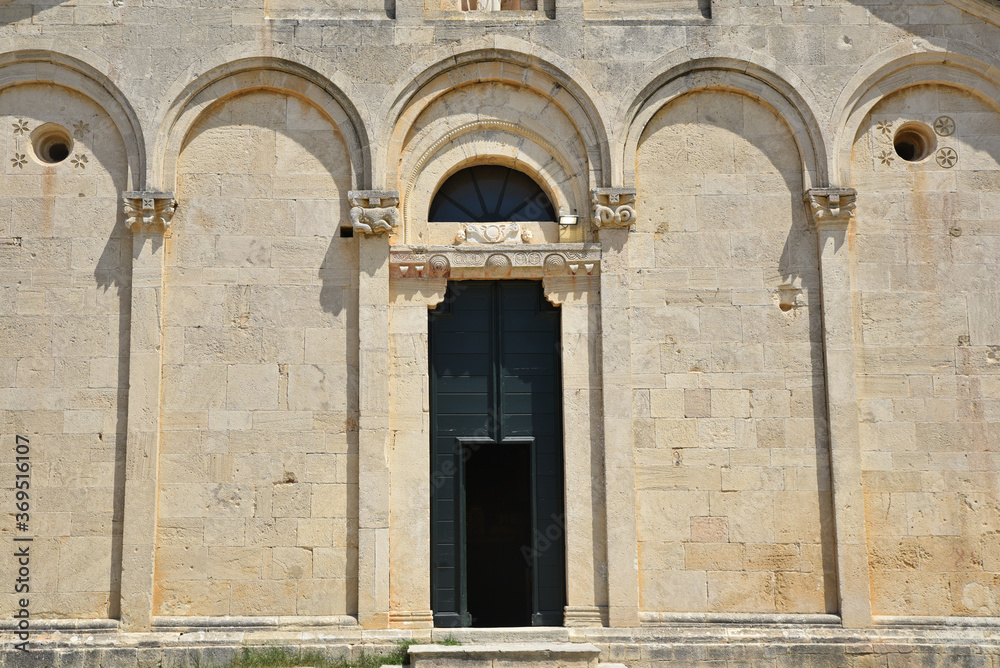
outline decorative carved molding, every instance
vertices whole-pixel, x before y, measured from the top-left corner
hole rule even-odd
[[[398,226],[399,220],[398,206],[399,198],[399,191],[391,191],[367,190],[365,191],[349,191],[348,195],[351,206],[350,215],[353,227],[358,232],[368,235],[390,233]]]
[[[176,208],[177,203],[172,193],[155,191],[130,191],[123,194],[123,206],[127,219],[126,224],[134,230],[149,231],[155,229],[166,230],[169,226]]]
[[[390,277],[395,279],[458,278],[540,278],[544,276],[588,276],[600,273],[601,249],[598,244],[541,244],[528,246],[498,244],[485,248],[475,246],[393,246],[390,250]]]
[[[817,226],[847,226],[854,215],[856,204],[856,190],[849,188],[814,188],[806,192],[805,200],[810,207],[813,219]]]
[[[591,190],[592,220],[594,227],[598,229],[611,227],[616,228],[627,228],[634,224],[636,219],[636,213],[634,207],[637,192],[633,189],[609,188],[597,188]]]
[[[530,140],[542,148],[545,154],[554,158],[566,175],[573,174],[575,170],[564,158],[562,153],[552,144],[541,135],[528,129],[524,125],[507,121],[487,119],[483,119],[461,125],[449,131],[432,144],[428,149],[423,152],[410,171],[404,194],[403,207],[404,217],[413,215],[407,212],[413,188],[423,168],[438,152],[444,145],[466,134],[481,131],[496,131],[507,132]],[[577,190],[575,186],[571,186],[581,203],[585,193],[584,189]],[[572,202],[569,206],[573,206],[577,202]]]
[[[533,236],[530,230],[524,229],[517,223],[488,223],[484,224],[468,224],[455,237],[456,243],[488,244],[515,243],[521,242],[529,243]]]

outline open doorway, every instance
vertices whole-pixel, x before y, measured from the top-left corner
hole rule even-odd
[[[532,559],[529,546],[532,540],[530,443],[514,443],[469,449],[465,463],[465,519],[467,590],[467,605],[473,627],[529,626],[531,622]]]
[[[445,300],[430,313],[431,473],[432,605],[436,627],[474,626],[483,627],[562,625],[565,602],[565,556],[559,310],[545,300],[540,283],[529,281],[467,281],[450,283]]]

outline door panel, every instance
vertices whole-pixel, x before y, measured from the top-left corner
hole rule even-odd
[[[450,282],[445,301],[430,313],[430,351],[432,446],[432,604],[436,626],[501,625],[562,625],[565,598],[565,567],[559,329],[559,311],[545,300],[539,283],[524,281],[478,282]]]

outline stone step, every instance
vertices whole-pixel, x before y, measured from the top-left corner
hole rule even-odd
[[[482,644],[453,646],[439,645],[414,645],[409,647],[411,668],[597,668],[600,649],[591,643],[527,642],[523,643]]]

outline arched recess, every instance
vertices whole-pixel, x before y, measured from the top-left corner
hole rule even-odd
[[[6,52],[0,56],[0,89],[26,83],[53,83],[78,92],[90,98],[110,116],[124,143],[127,152],[128,170],[127,182],[133,189],[142,190],[145,182],[145,145],[139,120],[125,96],[101,69],[111,71],[110,65],[105,63],[89,64],[78,58],[61,53],[45,50],[21,50]]]
[[[648,123],[660,109],[684,94],[701,89],[729,90],[751,97],[768,107],[778,115],[790,129],[797,146],[802,165],[803,185],[805,189],[828,184],[828,175],[825,147],[821,129],[809,105],[795,87],[765,68],[749,62],[725,58],[705,58],[691,61],[670,69],[650,82],[626,111],[623,121],[625,135],[621,144],[624,183],[635,184],[635,162],[640,138]]]
[[[514,167],[530,175],[547,191],[557,211],[585,215],[589,208],[588,189],[610,183],[608,140],[602,114],[590,89],[547,61],[513,51],[487,48],[466,52],[429,66],[390,96],[376,161],[376,181],[400,189],[405,241],[418,242],[422,237],[421,226],[426,224],[426,206],[439,185],[457,170],[475,164],[492,163]],[[518,103],[504,103],[503,97],[520,98]]]
[[[365,127],[361,116],[341,89],[312,69],[288,60],[266,57],[253,57],[219,65],[189,83],[160,115],[161,119],[152,160],[151,178],[162,190],[171,191],[175,189],[177,160],[185,138],[196,122],[211,105],[226,97],[252,90],[272,90],[300,97],[320,109],[337,127],[342,134],[350,156],[351,187],[357,189],[368,188],[371,162]]]
[[[838,100],[832,117],[836,131],[832,153],[833,173],[838,175],[841,183],[851,183],[851,159],[854,142],[861,125],[867,115],[882,99],[902,89],[923,84],[944,84],[972,93],[1000,110],[1000,59],[971,45],[948,39],[947,50],[930,50],[914,53],[914,46],[910,43],[900,44],[872,58],[851,80]],[[936,46],[928,43],[927,48]]]

